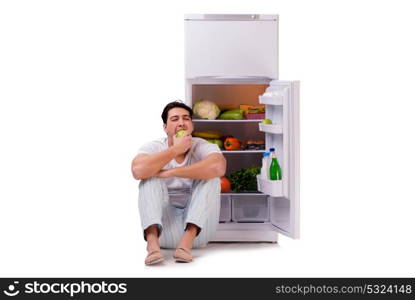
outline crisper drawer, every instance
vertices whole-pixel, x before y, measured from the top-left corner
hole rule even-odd
[[[221,195],[221,202],[220,213],[219,222],[230,222],[231,220],[231,196],[229,195]]]
[[[242,196],[232,195],[232,220],[236,222],[265,222],[269,221],[269,203],[267,195],[240,195]]]

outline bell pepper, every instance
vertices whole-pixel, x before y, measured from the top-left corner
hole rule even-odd
[[[232,138],[230,137],[225,140],[224,145],[225,150],[236,150],[240,149],[240,141],[236,138]]]

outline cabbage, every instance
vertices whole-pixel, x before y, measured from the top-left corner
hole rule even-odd
[[[202,99],[202,100],[197,101],[193,106],[193,111],[195,115],[203,119],[207,119],[212,120],[216,119],[219,115],[220,114],[220,110],[218,106],[214,103],[211,101]]]

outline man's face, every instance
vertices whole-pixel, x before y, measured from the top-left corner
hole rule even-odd
[[[177,107],[170,109],[168,112],[167,123],[163,125],[164,129],[164,130],[169,137],[171,137],[175,135],[177,131],[183,129],[192,133],[193,129],[193,125],[191,117],[188,111],[185,109],[178,107]]]

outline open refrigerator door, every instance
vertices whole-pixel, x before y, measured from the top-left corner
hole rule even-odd
[[[270,221],[277,229],[281,233],[290,237],[295,238],[299,238],[299,158],[299,81],[283,81],[273,80],[263,95],[259,97],[259,102],[266,105],[266,117],[273,120],[273,124],[259,124],[260,131],[265,132],[266,138],[266,144],[268,148],[275,148],[282,168],[282,180],[265,180],[258,176],[258,189],[262,192],[270,196]]]

